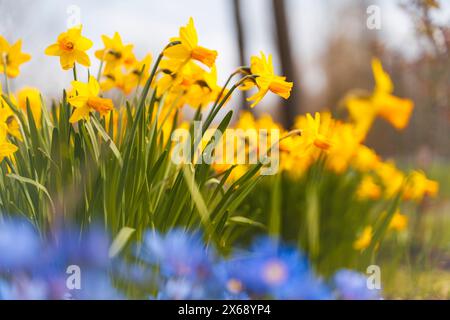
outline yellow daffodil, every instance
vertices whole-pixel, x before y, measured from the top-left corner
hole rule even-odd
[[[357,151],[360,145],[360,141],[353,125],[348,123],[337,122],[333,129],[333,135],[331,138],[331,146],[328,153],[327,160],[326,164],[329,169],[335,172],[340,174],[344,172],[349,167],[350,163]]]
[[[372,200],[376,200],[380,198],[382,193],[381,187],[377,184],[375,182],[372,176],[364,176],[358,187],[357,192],[357,197],[362,200],[370,199]]]
[[[396,212],[395,212],[390,222],[389,227],[390,230],[394,230],[400,232],[406,229],[408,224],[408,218],[406,215],[402,214],[398,211]]]
[[[424,196],[429,196],[433,197],[437,195],[439,188],[439,184],[435,181],[428,179],[424,173],[420,171],[414,171],[411,176],[405,188],[404,194],[404,198],[409,200],[413,200],[420,201],[422,200]]]
[[[380,162],[380,159],[373,149],[370,149],[369,147],[362,145],[360,145],[357,149],[354,157],[352,160],[352,166],[357,170],[361,172],[368,172],[368,171],[376,169]]]
[[[98,96],[100,92],[100,87],[96,79],[91,75],[88,83],[84,83],[79,81],[72,81],[72,93],[77,93],[72,95],[68,98],[68,102],[75,108],[72,115],[69,120],[72,123],[77,122],[82,119],[88,120],[90,116],[90,112],[96,111],[100,113],[100,115],[106,115],[109,111],[113,109],[113,103],[111,99],[102,98]]]
[[[6,124],[4,123],[0,123],[0,162],[6,157],[12,156],[18,149],[18,147],[11,143],[7,141],[7,135],[8,129]]]
[[[330,138],[332,133],[331,127],[333,123],[330,113],[324,113],[322,119],[320,113],[316,112],[314,118],[309,113],[304,116],[298,117],[295,124],[295,128],[302,130],[302,136],[305,140],[308,146],[314,146],[322,150],[329,150],[331,146],[332,142]]]
[[[142,84],[146,82],[149,76],[149,72],[152,61],[152,56],[148,53],[143,59],[139,61],[135,60],[133,64],[130,67],[130,75],[131,79],[135,84],[135,86]]]
[[[179,37],[171,39],[171,41],[178,41],[181,43],[168,48],[164,50],[164,55],[168,58],[172,60],[177,64],[178,68],[184,66],[188,61],[192,59],[200,62],[204,64],[209,67],[212,67],[215,63],[217,55],[217,51],[208,49],[198,45],[198,39],[197,32],[195,28],[193,19],[191,17],[188,23],[185,27],[181,27],[179,33]]]
[[[91,48],[93,44],[92,41],[81,35],[82,27],[78,26],[71,28],[66,32],[64,32],[59,35],[55,44],[53,44],[46,48],[45,53],[51,56],[60,56],[60,61],[61,67],[65,70],[73,68],[76,62],[82,65],[89,67],[90,65],[90,57],[84,52]]]
[[[358,238],[354,241],[353,246],[354,249],[357,250],[362,251],[369,247],[371,243],[373,235],[373,230],[371,226],[366,226]]]
[[[247,99],[249,101],[253,101],[251,108],[257,105],[269,91],[270,91],[284,98],[284,99],[288,99],[290,95],[293,84],[292,82],[287,82],[286,77],[280,76],[275,75],[272,61],[272,57],[270,54],[267,58],[261,51],[261,57],[255,56],[251,56],[251,73],[256,76],[255,83],[259,90],[256,94],[252,96]],[[247,84],[249,83],[248,81],[244,88],[248,89],[252,86]]]
[[[398,170],[393,162],[381,162],[375,170],[376,175],[380,178],[385,190],[385,194],[387,198],[391,198],[395,196],[402,188],[403,184],[405,178],[403,173],[399,170]]]
[[[120,36],[118,32],[115,32],[113,37],[111,38],[105,35],[102,35],[102,40],[104,44],[104,48],[95,52],[95,56],[102,61],[106,62],[105,69],[105,73],[109,73],[114,69],[120,66],[131,67],[135,63],[136,59],[132,51],[134,46],[131,44],[124,45]]]
[[[14,113],[11,109],[7,103],[1,96],[3,94],[1,84],[0,86],[0,124],[5,124],[6,126],[7,133],[15,137],[20,140],[22,140],[22,136],[20,131],[20,127],[16,117]],[[14,96],[10,93],[9,98],[13,104],[17,104]]]
[[[42,105],[40,93],[38,89],[29,87],[27,87],[22,89],[17,93],[17,97],[18,105],[22,110],[27,111],[27,106],[26,102],[29,101],[31,111],[34,119],[36,123],[37,127],[40,127],[41,121],[42,109]]]
[[[203,72],[198,75],[202,76],[188,87],[186,94],[186,102],[194,108],[198,108],[200,106],[205,106],[212,102],[214,102],[222,90],[222,88],[217,85],[217,71],[214,65],[209,72]],[[224,90],[223,96],[227,95],[227,90]]]
[[[21,49],[22,45],[22,41],[18,40],[14,45],[10,45],[7,40],[0,36],[0,73],[6,73],[8,77],[13,78],[17,77],[21,71],[19,69],[20,65],[30,60],[31,56],[22,52]]]
[[[404,129],[408,124],[413,108],[413,103],[411,100],[399,98],[393,95],[393,83],[389,76],[383,69],[381,62],[377,59],[372,59],[372,67],[376,85],[373,94],[367,97],[355,96],[349,96],[346,100],[346,106],[352,119],[358,127],[360,132],[365,136],[370,128],[374,120],[377,116],[381,117],[387,121],[398,130]]]
[[[242,112],[241,112],[239,117],[235,126],[238,128],[244,129],[244,130],[256,128],[256,121],[252,113],[248,111],[244,111]]]
[[[120,90],[126,95],[130,94],[135,87],[136,86],[135,82],[131,80],[130,74],[125,74],[122,69],[122,68],[118,67],[103,75],[105,80],[101,84],[101,89],[104,91],[108,91],[114,88],[116,88]]]

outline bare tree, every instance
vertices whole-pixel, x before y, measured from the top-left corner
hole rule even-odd
[[[245,54],[244,26],[242,21],[241,0],[233,0],[233,12],[235,24],[238,43],[239,57],[239,65],[243,66],[248,64]],[[245,91],[241,91],[241,108],[248,110],[250,109],[246,101],[247,96]]]
[[[281,62],[283,74],[287,77],[288,81],[294,81],[294,87],[290,99],[286,100],[284,104],[282,121],[285,127],[291,127],[296,114],[301,111],[300,98],[299,92],[295,89],[298,82],[296,71],[296,67],[293,62],[289,30],[288,22],[286,12],[285,0],[272,0],[274,17],[276,29],[276,36],[279,55]]]

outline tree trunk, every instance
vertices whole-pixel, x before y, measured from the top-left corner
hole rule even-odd
[[[233,12],[238,43],[239,57],[239,62],[240,66],[249,65],[249,62],[245,55],[244,27],[242,22],[241,5],[241,0],[233,0]],[[247,95],[245,91],[241,91],[241,109],[250,110],[249,105],[246,100]]]
[[[288,81],[294,82],[294,87],[293,87],[290,99],[284,101],[284,105],[282,110],[283,114],[283,119],[282,117],[283,124],[286,128],[290,128],[292,125],[296,114],[301,111],[300,98],[298,87],[299,83],[296,74],[296,67],[294,64],[292,56],[288,22],[287,20],[286,11],[285,0],[272,0],[274,17],[276,29],[276,40],[277,38],[278,51],[281,63],[283,75],[286,75]]]

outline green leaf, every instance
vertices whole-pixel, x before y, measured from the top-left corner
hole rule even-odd
[[[183,165],[182,168],[184,177],[187,184],[193,200],[199,212],[202,222],[205,224],[209,223],[209,213],[207,207],[195,181],[194,175],[191,171],[190,167],[187,165]]]
[[[50,203],[51,204],[53,213],[55,213],[55,207],[52,199],[46,187],[34,180],[24,177],[18,175],[13,173],[11,173],[6,176],[24,183],[33,185],[34,186],[38,189],[44,192],[45,195],[47,196]]]
[[[122,250],[125,246],[129,240],[131,236],[135,231],[135,228],[123,227],[114,239],[109,249],[109,257],[112,258],[118,255]]]
[[[265,225],[261,223],[245,217],[241,216],[234,216],[230,218],[227,221],[237,223],[243,225],[248,225],[263,229],[267,229]]]
[[[91,117],[93,123],[96,128],[104,140],[108,145],[111,150],[118,160],[121,167],[123,166],[123,161],[120,152],[115,144],[111,138],[106,132],[102,126],[95,117]]]

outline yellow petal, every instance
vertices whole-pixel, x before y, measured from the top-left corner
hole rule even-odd
[[[18,147],[8,142],[4,142],[0,144],[0,157],[3,157],[10,156],[19,149],[18,148]]]
[[[381,63],[379,59],[374,58],[373,60],[372,58],[372,67],[375,80],[376,84],[376,91],[381,92],[388,93],[392,93],[393,89],[393,84],[391,79],[389,75],[384,71]]]
[[[88,99],[88,97],[86,96],[76,96],[68,99],[68,102],[73,106],[78,109],[84,108],[86,106]]]
[[[94,96],[98,96],[98,95],[100,91],[100,87],[98,81],[94,78],[96,77],[90,76],[88,85],[90,93],[90,94]]]
[[[258,104],[264,97],[267,93],[268,91],[268,87],[267,89],[263,89],[258,91],[257,93],[252,96],[248,98],[247,97],[247,101],[254,101],[251,105],[252,108]]]
[[[60,62],[61,66],[64,70],[68,70],[73,68],[74,67],[75,59],[76,61],[74,54],[72,53],[65,53],[65,52],[61,54],[60,58]]]
[[[87,38],[82,36],[81,36],[78,41],[76,45],[76,47],[78,50],[85,51],[89,49],[93,46],[93,42]]]
[[[75,54],[76,58],[76,61],[82,65],[89,67],[90,65],[90,59],[88,55],[85,52],[77,50]]]
[[[190,58],[191,54],[190,50],[185,46],[181,44],[180,44],[168,48],[164,50],[164,55],[169,58],[173,59],[182,60],[186,60]]]
[[[89,107],[85,106],[87,107],[77,108],[75,109],[72,115],[69,120],[70,123],[74,123],[77,122],[82,119],[88,120],[90,111]]]
[[[379,115],[390,123],[398,130],[402,130],[408,125],[410,117],[412,113],[414,105],[412,101],[408,99],[399,98],[391,95],[387,95],[382,98],[378,100],[380,104]]]
[[[192,50],[193,48],[197,47],[198,43],[198,38],[194,23],[192,16],[189,20],[188,25],[180,28],[180,33],[179,33],[182,43],[188,47],[188,49]]]

